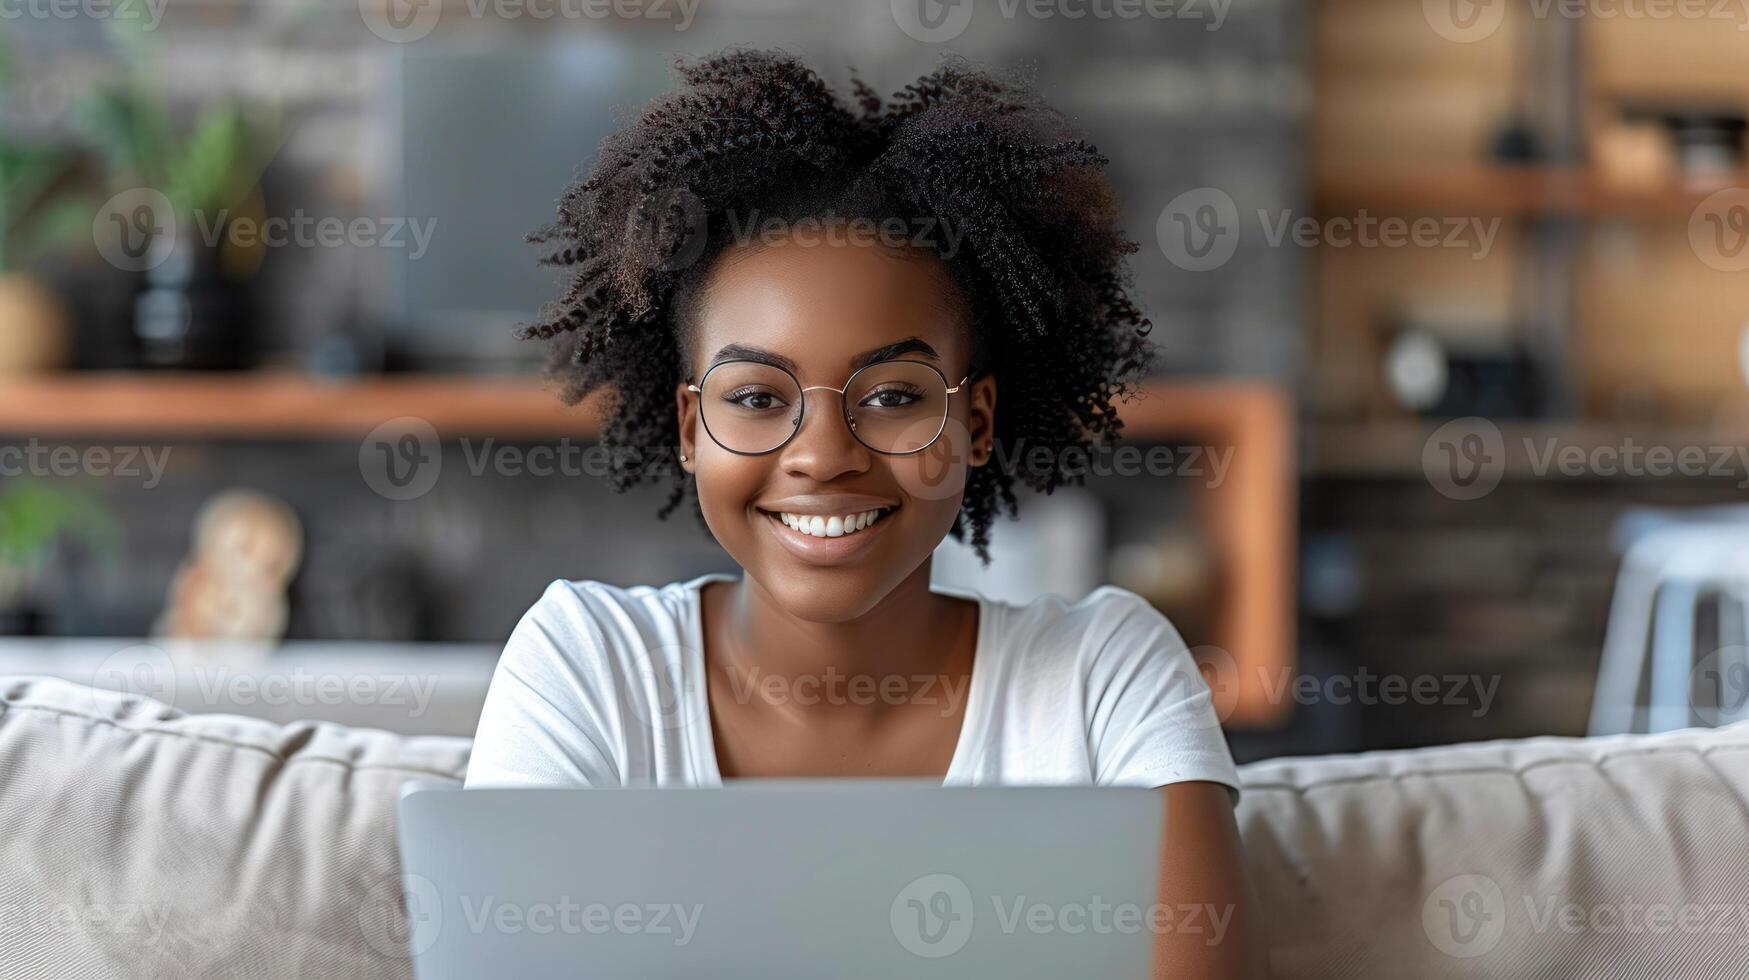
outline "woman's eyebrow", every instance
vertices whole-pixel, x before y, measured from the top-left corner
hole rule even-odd
[[[848,366],[854,371],[873,363],[893,359],[907,353],[917,353],[933,360],[940,360],[939,355],[931,345],[919,338],[914,336],[853,356]],[[781,354],[756,347],[735,343],[731,343],[718,350],[711,360],[711,366],[725,360],[751,360],[780,367],[794,374],[799,370],[793,360]]]

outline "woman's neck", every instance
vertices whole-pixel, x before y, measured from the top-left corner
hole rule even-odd
[[[716,624],[707,631],[715,642],[710,652],[711,665],[739,685],[782,684],[799,691],[804,677],[808,685],[835,684],[847,692],[864,691],[870,707],[881,705],[881,684],[905,688],[923,677],[963,676],[971,670],[968,639],[975,640],[978,614],[965,601],[931,592],[931,561],[927,560],[866,613],[855,620],[836,623],[808,622],[791,615],[755,580],[744,574],[738,582],[724,584],[717,602],[707,604]]]

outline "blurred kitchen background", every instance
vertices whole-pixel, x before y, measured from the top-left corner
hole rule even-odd
[[[1745,706],[1749,467],[1749,178],[1743,159],[1749,86],[1749,15],[1737,7],[1396,0],[987,0],[381,0],[297,2],[39,0],[13,5],[0,28],[0,673],[53,672],[139,686],[189,709],[326,717],[411,731],[469,731],[499,644],[548,582],[561,577],[650,585],[736,567],[685,511],[658,522],[659,491],[619,497],[579,470],[595,424],[587,409],[563,410],[534,378],[542,350],[509,334],[557,289],[521,237],[550,218],[559,192],[610,129],[671,82],[672,58],[740,44],[789,48],[841,85],[854,71],[885,93],[952,53],[1025,73],[1106,152],[1124,200],[1137,289],[1172,368],[1123,411],[1128,438],[1171,470],[1089,477],[1084,487],[1024,501],[1020,523],[998,522],[991,569],[948,541],[936,578],[1014,600],[1117,582],[1167,611],[1204,661],[1239,757],[1719,722]],[[434,708],[217,696],[176,680],[191,662],[281,677],[441,677]]]

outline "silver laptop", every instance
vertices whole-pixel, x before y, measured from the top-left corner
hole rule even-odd
[[[398,804],[409,939],[416,980],[731,977],[1146,977],[1150,964],[1164,800],[1157,790],[1108,788],[945,788],[936,782],[860,781],[748,781],[710,789],[471,789],[412,784]]]

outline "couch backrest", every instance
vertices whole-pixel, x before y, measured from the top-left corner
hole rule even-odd
[[[188,715],[153,701],[54,680],[0,678],[0,911],[14,915],[18,934],[0,938],[0,976],[150,980],[228,980],[246,977],[317,977],[344,980],[410,977],[393,818],[397,787],[412,777],[459,782],[466,770],[469,741],[456,738],[406,738],[380,731],[311,723],[284,725],[227,715]]]
[[[1270,762],[1246,766],[1239,815],[1269,940],[1272,976],[1740,976],[1749,950],[1749,724],[1731,728],[1588,740],[1532,739],[1423,750]],[[0,976],[208,980],[239,977],[409,978],[394,824],[397,788],[411,778],[459,782],[467,765],[468,742],[311,723],[283,725],[235,716],[188,715],[148,700],[48,679],[0,678]]]
[[[1418,750],[1266,762],[1243,767],[1242,833],[1264,907],[1274,975],[1286,977],[1728,977],[1749,975],[1749,724],[1726,728],[1584,739],[1540,738]]]

